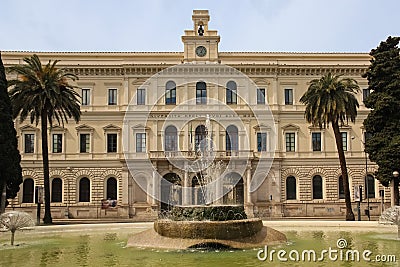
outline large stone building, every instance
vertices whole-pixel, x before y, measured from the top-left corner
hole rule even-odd
[[[61,60],[60,65],[79,76],[77,92],[82,96],[82,119],[77,125],[73,122],[49,128],[49,148],[52,212],[53,218],[131,218],[135,220],[151,220],[162,210],[176,204],[189,205],[200,203],[197,174],[188,164],[196,159],[202,141],[207,134],[212,137],[215,160],[226,164],[226,178],[221,186],[227,194],[216,201],[220,203],[244,203],[250,216],[271,217],[332,217],[345,215],[345,207],[338,156],[332,129],[319,129],[308,124],[304,118],[305,107],[299,101],[311,80],[329,72],[356,79],[363,91],[357,97],[360,104],[356,123],[341,127],[348,168],[353,201],[353,189],[356,184],[368,187],[369,207],[372,215],[380,215],[382,204],[390,201],[389,190],[382,187],[372,176],[378,166],[366,160],[363,144],[364,134],[362,123],[369,111],[363,104],[363,98],[368,95],[366,79],[361,77],[368,67],[370,58],[367,53],[298,53],[276,52],[221,52],[218,48],[220,37],[216,31],[209,29],[209,13],[205,10],[194,10],[192,18],[194,27],[183,35],[184,52],[36,52],[44,62],[48,60]],[[35,212],[35,186],[43,186],[40,127],[16,120],[22,161],[24,182],[17,198],[12,201],[10,208]],[[2,54],[6,67],[21,63],[24,57],[31,56],[33,52],[9,51]],[[108,201],[109,207],[105,209],[105,199],[117,201]],[[176,191],[180,184],[187,189]],[[385,191],[384,198],[380,197],[381,190]],[[363,201],[362,210],[368,205]],[[210,125],[205,128],[208,117]]]

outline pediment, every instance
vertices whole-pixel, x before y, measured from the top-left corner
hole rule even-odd
[[[340,129],[345,130],[350,130],[352,127],[348,125],[340,125]]]
[[[256,131],[271,131],[271,126],[267,125],[263,123],[260,124],[253,127],[255,130]]]
[[[326,127],[322,127],[322,128],[317,125],[312,125],[307,128],[311,131],[323,131],[327,128]]]
[[[38,131],[39,129],[31,125],[25,125],[19,128],[21,129],[19,130],[24,131]]]
[[[75,128],[77,131],[94,131],[94,128],[85,124],[83,124],[78,126]]]
[[[297,131],[301,128],[300,127],[294,124],[288,124],[286,125],[281,128],[285,131],[289,131],[291,130],[293,131]]]
[[[103,130],[106,131],[120,131],[121,129],[120,127],[112,124],[110,124],[108,125],[103,127]]]
[[[48,128],[50,129],[48,130],[53,131],[66,131],[67,129],[59,125],[55,125]]]
[[[131,128],[135,131],[140,130],[150,130],[150,129],[149,127],[142,124],[138,124],[134,126]]]

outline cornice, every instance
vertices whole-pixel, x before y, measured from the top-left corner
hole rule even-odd
[[[368,68],[368,65],[286,65],[272,64],[268,65],[246,64],[238,64],[236,65],[229,65],[239,71],[249,76],[254,75],[267,76],[265,75],[288,76],[321,76],[330,72],[334,74],[341,74],[347,76],[360,76],[365,73]]]
[[[243,73],[250,76],[254,75],[259,76],[309,76],[320,76],[330,72],[336,74],[341,74],[347,76],[360,76],[366,72],[368,66],[364,65],[290,65],[268,64],[235,64],[230,66]],[[78,76],[98,77],[101,76],[150,76],[176,65],[164,64],[144,64],[140,65],[110,66],[79,66],[66,68],[67,71],[73,73]],[[213,66],[211,63],[209,67]]]
[[[320,76],[330,72],[347,76],[360,76],[365,73],[369,65],[370,56],[365,53],[318,53],[262,52],[220,52],[219,55],[221,62],[236,69],[245,74],[251,76]],[[100,77],[143,76],[148,77],[168,68],[176,65],[175,62],[182,62],[183,58],[183,52],[37,52],[45,61],[46,58],[61,59],[59,66],[81,77]],[[35,52],[4,51],[3,53],[3,61],[7,69],[12,65],[22,63],[21,59]],[[230,64],[230,60],[235,61]],[[209,64],[210,67],[215,64]]]

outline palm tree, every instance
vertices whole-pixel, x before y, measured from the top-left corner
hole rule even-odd
[[[306,93],[301,97],[300,101],[306,105],[305,115],[306,121],[321,128],[325,128],[331,124],[333,129],[337,147],[343,180],[346,208],[346,220],[355,220],[351,205],[349,183],[345,157],[344,152],[342,138],[339,125],[347,124],[349,120],[354,123],[357,115],[357,109],[359,105],[355,95],[359,92],[359,87],[357,83],[354,79],[346,78],[341,79],[339,75],[332,75],[330,72],[319,79],[312,80]]]
[[[48,123],[52,128],[54,120],[62,124],[72,117],[77,123],[80,119],[80,114],[79,95],[72,89],[76,88],[68,83],[68,79],[75,80],[79,78],[73,74],[69,73],[62,69],[57,69],[56,64],[60,61],[49,61],[47,65],[43,66],[38,56],[35,53],[33,56],[24,58],[25,64],[13,66],[9,69],[18,75],[16,79],[9,82],[9,86],[13,87],[10,91],[10,96],[13,108],[13,115],[15,119],[19,115],[21,123],[29,116],[31,123],[36,122],[36,126],[41,121],[42,153],[44,179],[45,213],[43,220],[45,224],[51,224],[52,220],[50,208],[49,164],[48,153]]]

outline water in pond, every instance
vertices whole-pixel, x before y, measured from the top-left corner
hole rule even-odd
[[[42,231],[38,230],[21,232],[16,232],[16,247],[10,247],[9,242],[9,233],[0,233],[0,266],[30,266],[141,266],[230,266],[341,266],[398,266],[400,258],[400,241],[390,237],[390,235],[373,232],[364,232],[360,233],[344,231],[340,232],[318,231],[284,231],[290,241],[286,244],[268,247],[269,253],[272,249],[286,251],[287,262],[279,261],[275,252],[272,263],[269,258],[262,262],[256,257],[260,249],[240,250],[221,250],[217,249],[211,250],[198,249],[179,251],[129,248],[125,248],[126,242],[131,234],[144,230],[142,227],[133,229],[121,227],[116,227],[105,230],[75,231]],[[394,254],[397,258],[397,262],[365,262],[361,258],[359,262],[349,261],[332,261],[326,256],[323,262],[301,262],[301,254],[302,250],[316,250],[318,259],[321,250],[330,248],[337,249],[337,239],[344,239],[347,243],[347,249],[357,250],[361,253],[366,250],[370,250],[373,254],[368,257],[373,260],[377,254],[390,256]],[[294,262],[289,259],[289,254],[293,249],[300,252],[300,262]],[[293,252],[292,257],[297,256]]]

